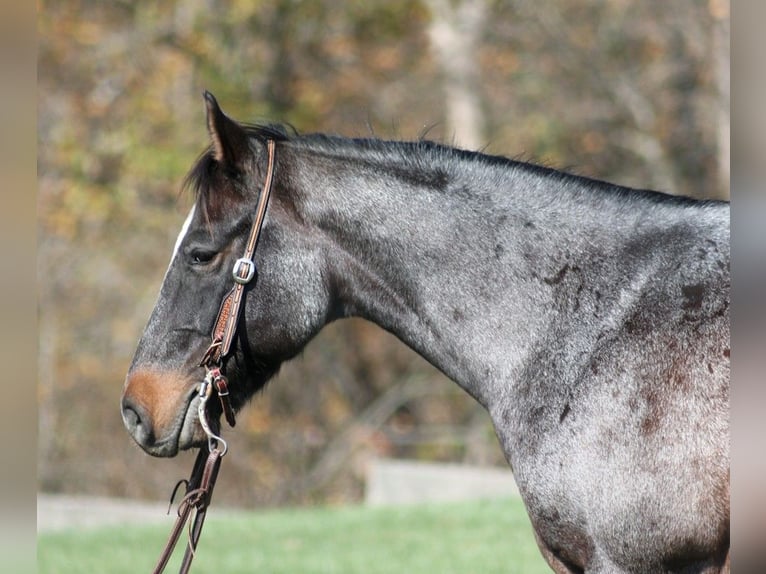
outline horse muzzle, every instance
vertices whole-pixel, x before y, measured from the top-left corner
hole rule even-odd
[[[202,444],[206,438],[197,418],[197,408],[199,400],[197,394],[198,382],[191,377],[180,373],[145,370],[137,370],[128,374],[121,402],[121,409],[123,421],[129,433],[140,447],[149,454],[160,457],[172,457],[182,450]]]

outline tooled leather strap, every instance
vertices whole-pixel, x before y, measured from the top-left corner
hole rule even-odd
[[[217,323],[224,322],[223,332],[221,336],[220,359],[226,357],[229,353],[231,345],[237,326],[242,298],[245,286],[251,279],[255,278],[256,271],[253,259],[262,227],[272,187],[275,157],[275,140],[268,140],[267,144],[268,156],[268,163],[266,175],[262,191],[260,195],[252,227],[243,257],[236,262],[233,270],[233,274],[236,284],[233,290],[231,304],[229,311],[223,322],[220,316]],[[228,307],[222,304],[222,310]]]
[[[275,158],[275,140],[267,140],[268,164],[263,187],[258,202],[254,219],[243,256],[236,262],[232,272],[235,283],[234,287],[223,298],[213,330],[211,344],[206,351],[199,365],[208,368],[219,368],[223,360],[230,352],[233,339],[236,333],[245,286],[257,275],[253,259],[262,227],[272,187]],[[235,423],[234,415],[227,398],[226,378],[221,375],[215,383],[227,421],[232,427]]]
[[[167,542],[154,569],[152,574],[159,574],[164,571],[180,536],[190,516],[192,509],[196,510],[195,517],[190,530],[188,542],[179,573],[186,574],[189,570],[200,535],[206,514],[207,508],[210,504],[223,453],[218,448],[211,451],[206,447],[202,447],[198,454],[192,472],[188,481],[181,481],[176,487],[186,482],[186,492],[178,508],[177,517]]]

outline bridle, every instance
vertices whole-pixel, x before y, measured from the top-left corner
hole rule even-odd
[[[231,346],[237,328],[245,286],[256,278],[256,268],[253,258],[260,234],[272,187],[275,156],[275,140],[267,140],[268,164],[263,187],[259,197],[255,215],[243,256],[236,261],[232,270],[232,276],[235,284],[222,300],[212,333],[212,341],[198,366],[205,367],[207,373],[206,378],[215,389],[219,397],[225,418],[232,428],[236,423],[233,410],[230,403],[227,381],[221,372],[223,360],[231,353]]]
[[[212,340],[198,366],[205,368],[206,374],[199,388],[198,418],[208,440],[207,444],[200,448],[190,478],[177,483],[171,496],[171,505],[179,486],[185,485],[186,491],[178,507],[177,518],[165,547],[152,574],[158,574],[164,571],[184,527],[194,509],[194,518],[189,525],[189,538],[179,573],[184,574],[188,572],[200,537],[202,528],[222,459],[228,449],[226,442],[211,429],[207,414],[207,402],[214,392],[218,395],[224,415],[229,425],[234,427],[236,423],[234,412],[229,399],[228,381],[222,372],[225,359],[230,355],[232,343],[237,330],[245,288],[258,275],[253,259],[260,235],[272,187],[275,158],[275,140],[267,141],[268,163],[266,174],[248,239],[243,256],[235,262],[232,272],[234,287],[223,297],[211,336]]]

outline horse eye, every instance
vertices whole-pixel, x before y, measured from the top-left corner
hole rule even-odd
[[[217,252],[196,249],[190,253],[190,261],[192,265],[204,265],[210,263],[215,256]]]

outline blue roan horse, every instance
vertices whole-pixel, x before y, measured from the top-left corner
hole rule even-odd
[[[555,572],[725,572],[729,570],[729,205],[625,188],[541,167],[426,142],[398,142],[298,134],[275,128],[243,126],[225,116],[212,96],[205,95],[212,144],[190,172],[187,182],[196,192],[196,202],[181,231],[157,303],[141,339],[125,384],[121,413],[131,435],[147,453],[164,457],[203,443],[205,437],[195,416],[200,366],[222,298],[232,285],[231,268],[243,251],[267,165],[266,141],[276,140],[274,183],[255,259],[259,273],[256,287],[247,290],[232,354],[225,364],[234,409],[239,409],[289,359],[295,356],[327,323],[343,317],[360,316],[387,329],[445,373],[488,410],[526,506],[543,555]]]

